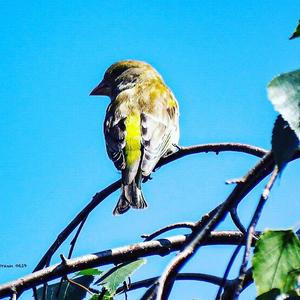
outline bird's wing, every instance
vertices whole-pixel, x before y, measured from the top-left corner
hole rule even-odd
[[[126,115],[122,112],[120,108],[113,103],[111,103],[107,109],[106,115],[104,123],[104,134],[106,143],[106,147],[109,158],[112,160],[118,170],[122,170],[125,168],[126,164],[123,150],[125,146],[125,125]]]
[[[162,93],[154,102],[154,108],[141,114],[143,156],[141,166],[142,172],[144,176],[148,176],[152,171],[159,160],[159,159],[175,149],[174,144],[178,143],[179,136],[178,119],[178,105],[172,93],[168,90]]]

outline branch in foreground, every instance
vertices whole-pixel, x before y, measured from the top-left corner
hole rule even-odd
[[[242,264],[241,263],[239,275],[236,280],[236,284],[233,290],[233,297],[237,299],[239,295],[243,289],[244,283],[247,273],[247,269],[246,269],[249,258],[252,241],[254,236],[255,228],[259,218],[264,205],[266,202],[271,189],[277,177],[278,173],[278,169],[276,166],[271,177],[265,187],[255,211],[246,232],[242,232],[245,234],[245,247]],[[217,293],[216,300],[223,298],[221,297],[222,289],[233,264],[242,246],[242,242],[241,244],[237,246],[226,268],[225,272],[223,276],[223,284],[219,288]]]
[[[52,256],[63,242],[65,241],[77,226],[85,219],[86,219],[90,212],[100,203],[107,197],[121,186],[121,180],[118,180],[100,192],[96,193],[89,204],[80,212],[77,215],[58,236],[54,242],[47,251],[42,258],[35,268],[33,272],[41,269],[45,266],[48,266]]]
[[[232,255],[231,256],[224,273],[223,275],[223,279],[222,283],[219,287],[215,300],[220,300],[222,299],[221,295],[224,287],[225,287],[229,273],[234,262],[241,248],[243,243],[241,242],[235,249]]]
[[[242,263],[240,267],[240,270],[238,278],[238,284],[236,285],[235,294],[235,299],[238,299],[241,290],[243,285],[243,282],[245,278],[247,269],[246,270],[247,266],[249,260],[250,252],[255,230],[255,228],[260,217],[263,208],[269,196],[269,194],[277,177],[279,173],[279,170],[277,166],[276,166],[268,182],[265,187],[255,211],[253,216],[247,229],[245,249]]]
[[[186,147],[181,147],[180,150],[171,155],[164,158],[159,161],[156,167],[157,168],[183,157],[188,155],[202,153],[215,152],[217,155],[221,152],[226,152],[230,151],[246,153],[261,158],[268,152],[266,150],[259,147],[249,145],[245,144],[235,143],[211,143],[209,144],[197,145]]]
[[[121,181],[118,180],[100,192],[94,195],[90,203],[80,212],[77,215],[62,231],[57,238],[44,255],[35,268],[34,271],[37,271],[50,264],[51,258],[56,251],[60,246],[69,236],[84,219],[86,219],[90,212],[97,206],[107,197],[118,189],[121,185]],[[212,143],[214,144],[194,145],[196,146],[184,147],[180,148],[180,150],[173,154],[165,158],[161,159],[157,165],[157,168],[167,164],[178,159],[188,155],[199,153],[203,153],[213,152],[217,153],[225,151],[230,151],[241,152],[253,155],[258,157],[262,157],[266,154],[266,150],[261,148],[249,145],[236,143],[217,143],[219,144]]]
[[[245,228],[240,220],[240,219],[237,212],[237,207],[234,207],[230,209],[230,212],[231,218],[236,227],[243,233],[245,234],[246,233],[246,229]]]
[[[179,280],[189,280],[200,281],[210,283],[216,285],[224,285],[227,292],[228,293],[229,289],[232,293],[233,289],[233,286],[235,286],[236,279],[230,280],[226,280],[224,284],[223,279],[223,278],[216,276],[207,274],[199,273],[179,273],[176,277],[176,281]],[[116,292],[118,294],[124,293],[126,291],[132,291],[141,288],[145,288],[149,287],[155,283],[159,278],[159,275],[158,277],[154,277],[146,279],[131,283],[130,284],[127,288],[122,287],[118,288]],[[252,271],[250,268],[247,272],[246,279],[244,283],[243,289],[246,289],[252,282]]]
[[[180,273],[176,275],[176,280],[192,280],[206,282],[216,285],[220,285],[222,282],[222,278],[217,276],[207,274],[199,273]],[[118,294],[123,293],[126,291],[131,291],[142,288],[146,288],[149,287],[159,279],[159,276],[155,277],[153,277],[142,280],[136,282],[130,283],[128,287],[125,288],[123,287],[118,288],[116,292]]]
[[[269,153],[243,178],[245,178],[244,182],[238,184],[229,196],[226,201],[221,204],[217,212],[210,219],[205,227],[196,228],[191,235],[193,238],[185,247],[171,262],[167,267],[154,288],[153,288],[151,293],[146,292],[148,296],[144,299],[168,299],[170,293],[173,286],[176,275],[186,262],[192,257],[207,238],[212,230],[214,230],[219,223],[224,219],[228,212],[232,207],[236,207],[243,198],[266,176],[270,173],[274,166],[274,161],[271,153]]]
[[[14,293],[19,294],[26,290],[48,281],[59,278],[63,276],[83,269],[105,265],[118,263],[137,259],[137,258],[156,255],[163,256],[182,248],[188,237],[188,235],[181,235],[152,241],[144,242],[122,247],[111,249],[96,253],[68,260],[62,263],[53,265],[13,281],[7,283],[0,286],[0,296],[8,296]],[[222,231],[218,232],[212,232],[204,245],[238,245],[244,238],[243,234],[238,231]]]
[[[145,294],[142,298],[148,300],[152,299],[167,300],[173,286],[176,275],[187,261],[194,255],[199,248],[207,239],[211,231],[215,229],[220,222],[225,218],[227,214],[233,207],[237,207],[241,200],[261,181],[268,175],[269,175],[274,168],[274,162],[272,153],[270,152],[264,156],[254,168],[249,171],[242,182],[239,182],[227,199],[221,204],[217,212],[210,219],[205,227],[196,227],[191,235],[193,238],[190,242],[186,244],[184,248],[171,262],[167,267],[157,283],[154,284]],[[300,157],[300,150],[299,148],[290,161],[291,161]]]
[[[230,300],[234,299],[235,288],[237,284],[238,278],[234,280],[232,280],[229,282],[231,283],[226,285],[228,286],[225,286],[224,292],[222,296],[222,300]],[[245,276],[245,280],[243,282],[242,291],[246,289],[249,285],[253,283],[252,270],[252,268],[249,268],[246,272]]]
[[[143,241],[149,241],[155,238],[163,233],[170,231],[174,229],[185,228],[192,229],[195,227],[195,223],[193,222],[180,222],[172,224],[171,224],[159,229],[154,232],[150,234],[144,234],[140,236],[146,240]]]

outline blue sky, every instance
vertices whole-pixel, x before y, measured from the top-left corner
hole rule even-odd
[[[240,142],[270,148],[271,131],[276,115],[266,96],[266,84],[277,74],[299,68],[300,40],[288,40],[299,18],[299,1],[220,1],[29,1],[1,2],[0,51],[1,58],[0,89],[0,173],[1,187],[0,216],[0,264],[25,263],[27,268],[0,269],[0,284],[30,272],[57,235],[88,202],[95,193],[120,177],[105,153],[102,124],[109,98],[89,97],[90,90],[98,83],[107,67],[115,61],[129,58],[147,61],[160,72],[180,103],[181,145],[216,142]],[[205,154],[188,157],[160,169],[143,188],[149,207],[146,211],[131,211],[120,217],[113,217],[111,213],[118,198],[118,192],[112,195],[92,213],[79,239],[74,255],[77,256],[139,241],[140,234],[153,231],[162,226],[179,221],[195,221],[226,198],[233,187],[224,185],[225,180],[241,176],[256,163],[257,159],[243,154],[226,153],[221,155]],[[284,228],[296,225],[299,220],[299,162],[294,162],[287,167],[280,181],[275,186],[258,227]],[[202,248],[184,270],[222,275],[232,249],[228,247]],[[171,299],[212,299],[217,289],[207,284],[181,282],[176,284]],[[171,257],[160,259],[149,259],[148,264],[137,273],[133,279],[160,274]],[[240,214],[245,221],[249,220],[263,186],[259,185],[240,206]],[[241,299],[248,299],[255,294],[252,287]],[[234,229],[228,219],[219,228]],[[32,299],[28,291],[20,299]],[[66,253],[68,247],[62,247],[58,253]],[[131,299],[137,299],[141,293],[134,293]]]

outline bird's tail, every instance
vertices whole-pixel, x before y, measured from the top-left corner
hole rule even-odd
[[[114,210],[113,211],[113,215],[117,215],[125,213],[131,207],[137,209],[143,209],[147,207],[147,204],[144,197],[140,187],[139,183],[137,184],[134,179],[130,184],[122,184],[122,192],[118,202]]]

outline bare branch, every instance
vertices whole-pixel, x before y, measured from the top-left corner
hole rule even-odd
[[[8,296],[14,293],[20,294],[25,290],[32,288],[38,285],[80,270],[92,267],[123,262],[137,259],[137,258],[156,255],[162,256],[174,251],[179,251],[188,239],[188,235],[179,235],[157,240],[139,243],[127,246],[107,250],[93,254],[86,255],[78,258],[68,259],[64,262],[53,265],[13,281],[7,283],[0,286],[0,296]],[[206,241],[205,245],[238,245],[244,237],[242,233],[238,231],[217,231],[212,233]]]
[[[160,160],[156,167],[156,169],[166,164],[183,157],[188,155],[202,153],[214,152],[217,154],[228,151],[241,152],[253,155],[262,158],[267,152],[266,150],[258,147],[245,144],[233,143],[212,143],[208,144],[198,145],[186,147],[181,147],[179,151],[167,157]]]
[[[89,214],[93,209],[107,197],[121,186],[121,180],[118,180],[100,192],[94,195],[90,203],[80,212],[77,215],[67,226],[58,236],[57,238],[44,255],[38,264],[35,268],[33,272],[41,269],[45,266],[48,266],[52,256],[59,247],[67,238],[73,231]]]
[[[228,295],[233,293],[234,291],[233,287],[235,286],[236,279],[230,280],[226,280],[224,284],[223,278],[216,276],[207,274],[199,273],[177,273],[175,281],[186,280],[191,280],[205,282],[220,286],[222,285],[225,287],[225,291],[223,300],[227,299],[229,300]],[[130,291],[136,290],[142,288],[148,288],[154,284],[159,278],[159,276],[155,277],[149,278],[132,283],[126,286],[126,291]],[[250,269],[246,271],[246,276],[243,287],[243,290],[247,288],[253,281],[252,276],[252,270]],[[116,292],[118,294],[125,292],[124,285],[123,287],[118,288]]]
[[[90,289],[83,285],[77,282],[72,280],[73,279],[68,278],[68,276],[65,277],[65,278],[69,283],[74,285],[84,290],[88,293],[92,295],[93,295],[93,293]]]
[[[245,234],[246,233],[246,229],[245,228],[240,220],[240,219],[237,212],[237,207],[234,207],[230,209],[230,212],[231,218],[233,222],[240,231]]]
[[[238,278],[234,280],[226,281],[229,283],[225,286],[224,291],[224,292],[221,299],[224,300],[232,300],[234,297],[236,283],[238,280]],[[250,268],[246,271],[245,278],[245,279],[243,283],[242,290],[241,292],[245,290],[253,281],[252,272],[252,268]]]
[[[263,208],[268,198],[270,192],[277,177],[279,173],[278,167],[276,165],[275,168],[268,182],[265,187],[255,211],[253,216],[248,227],[246,237],[246,242],[244,254],[240,269],[238,280],[238,284],[236,285],[235,294],[235,299],[238,299],[239,294],[242,289],[244,279],[245,279],[247,268],[246,270],[249,259],[251,246],[253,239],[254,234],[255,232],[255,228],[261,214]]]
[[[226,201],[221,206],[214,217],[210,219],[207,226],[196,232],[200,234],[198,242],[209,244],[210,242],[208,238],[210,231],[214,229],[219,222],[224,218],[232,204],[238,204],[245,195],[252,189],[254,185],[261,181],[263,177],[267,175],[273,164],[272,159],[267,155],[259,165],[261,173],[255,174],[256,169],[252,170],[249,182],[240,182]],[[60,277],[64,275],[86,267],[99,265],[98,262],[101,264],[114,263],[118,262],[118,256],[113,255],[112,262],[101,262],[101,258],[97,257],[92,257],[96,260],[91,259],[87,261],[76,261],[76,259],[68,261],[68,264],[64,266],[61,264],[56,266],[55,272],[53,272],[53,266],[32,274],[38,273],[38,277],[33,280],[34,284],[29,279],[29,288],[26,280],[24,285],[23,278],[12,282],[12,286],[4,285],[0,286],[0,297],[4,291],[5,295],[15,294],[14,287],[18,286],[18,295],[22,291],[52,279]],[[120,187],[120,180],[118,180],[94,196],[92,200],[70,223],[59,235],[38,264],[35,270],[38,270],[49,264],[52,256],[60,246],[67,238],[87,217],[92,210],[108,196]],[[222,144],[209,144],[182,148],[176,153],[168,157],[161,160],[158,165],[159,167],[187,155],[204,152],[216,152],[217,154],[222,151],[235,151],[248,153],[256,156],[261,157],[266,153],[264,149],[241,144],[226,143]],[[163,255],[160,251],[167,253],[174,250],[166,247],[161,249],[156,253],[148,255]],[[300,155],[299,149],[292,159],[298,158]],[[128,259],[125,254],[120,260],[124,259]],[[79,233],[82,227],[77,229]],[[186,236],[183,244],[186,243]],[[49,269],[51,269],[49,274]],[[141,255],[136,256],[140,257]]]
[[[51,258],[56,251],[59,247],[68,237],[84,219],[86,219],[90,212],[98,205],[107,197],[114,192],[119,188],[121,184],[121,180],[118,180],[100,192],[94,195],[90,203],[80,212],[77,215],[62,231],[44,255],[35,268],[34,271],[37,271],[50,264]],[[220,143],[218,144],[206,144],[180,148],[179,151],[167,157],[160,160],[157,167],[160,167],[173,161],[183,157],[191,154],[213,152],[219,153],[225,151],[233,151],[247,153],[258,157],[262,157],[266,152],[266,150],[253,146],[244,144],[234,143]]]
[[[222,282],[222,278],[212,275],[200,273],[180,273],[176,275],[176,280],[189,280],[202,281],[210,283],[216,285],[220,285]],[[132,291],[141,288],[149,287],[155,282],[159,279],[159,275],[158,277],[154,277],[146,279],[132,283],[127,287],[127,291]],[[124,292],[124,287],[121,287],[117,289],[116,293],[119,294]]]
[[[217,300],[221,300],[221,296],[223,288],[225,288],[228,276],[232,266],[242,246],[242,241],[235,249],[229,261],[224,273],[222,283],[219,287],[217,294],[215,299]]]
[[[163,233],[170,231],[174,229],[183,228],[187,228],[192,229],[195,227],[195,223],[191,222],[181,222],[169,225],[168,225],[150,234],[143,234],[141,237],[145,239],[144,241],[149,241],[155,238]]]
[[[274,166],[274,161],[271,153],[268,153],[245,177],[245,181],[238,184],[234,189],[225,202],[221,204],[218,210],[207,223],[205,227],[196,228],[192,234],[193,238],[177,256],[172,261],[165,270],[155,288],[147,299],[168,299],[171,290],[175,279],[176,275],[186,262],[186,261],[192,257],[200,246],[207,238],[212,230],[214,230],[219,223],[224,219],[228,212],[232,207],[236,207],[243,198],[266,176],[270,173]]]
[[[68,259],[70,259],[72,257],[73,251],[79,235],[87,219],[87,215],[86,218],[83,219],[78,227],[78,228],[74,237],[70,243],[70,249],[68,255]]]

